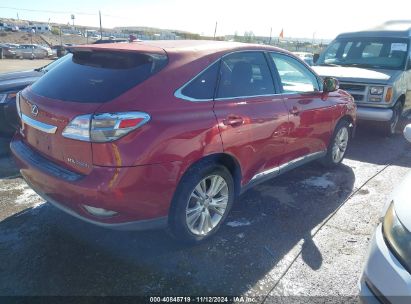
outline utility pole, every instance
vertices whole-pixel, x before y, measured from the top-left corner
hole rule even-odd
[[[62,34],[61,25],[59,28],[60,42],[60,46],[62,46]]]
[[[269,41],[269,45],[271,45],[272,35],[272,28],[271,26],[270,32]]]
[[[99,15],[100,29],[100,37],[101,35],[100,40],[104,39],[103,38],[102,25],[101,15],[101,11],[99,11]]]
[[[315,36],[316,32],[313,32],[313,36],[311,48],[313,52],[314,50]]]
[[[217,26],[217,22],[216,22],[215,26],[214,37],[214,41],[216,38]]]

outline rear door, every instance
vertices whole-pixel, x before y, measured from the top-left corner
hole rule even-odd
[[[270,52],[270,57],[273,61],[275,68],[275,74],[278,78],[281,85],[282,95],[287,108],[290,114],[290,127],[289,132],[286,137],[286,162],[303,157],[312,156],[316,153],[326,151],[329,139],[331,135],[336,103],[323,94],[318,77],[313,73],[302,63],[296,59],[288,55],[274,52]]]
[[[114,50],[93,50],[80,48],[69,58],[63,61],[49,71],[30,87],[22,92],[19,103],[21,111],[22,122],[21,133],[25,139],[25,143],[42,155],[52,161],[77,172],[85,174],[91,172],[93,161],[92,146],[87,136],[91,117],[103,104],[117,99],[123,94],[156,73],[167,63],[167,56],[158,51],[155,56],[144,53],[134,52],[121,52]],[[78,123],[78,134],[72,133],[71,139],[61,133],[74,118],[85,115]]]
[[[276,168],[282,160],[284,149],[284,142],[287,130],[288,112],[281,95],[277,94],[267,61],[264,53],[259,51],[249,51],[245,52],[238,52],[227,55],[222,58],[220,70],[220,79],[217,90],[214,106],[214,111],[217,118],[223,143],[224,151],[234,156],[240,163],[242,169],[243,183],[246,183],[254,178],[260,177],[271,170],[275,171]]]

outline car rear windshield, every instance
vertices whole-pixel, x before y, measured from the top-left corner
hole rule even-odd
[[[64,60],[32,85],[32,90],[37,94],[46,97],[66,101],[89,103],[103,103],[112,100],[132,88],[144,81],[161,70],[167,63],[167,55],[121,52],[93,51],[81,51],[73,53],[72,59]]]

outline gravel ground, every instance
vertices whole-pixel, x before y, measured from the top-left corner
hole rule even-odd
[[[54,60],[50,59],[36,59],[32,60],[26,59],[0,59],[0,73],[16,72],[17,71],[31,70],[37,68],[42,67],[48,64]]]
[[[232,295],[256,296],[259,302],[277,302],[285,296],[319,296],[337,299],[358,295],[357,284],[370,239],[387,196],[411,166],[411,147],[400,134],[392,138],[381,138],[372,130],[360,129],[342,166],[329,171],[314,163],[295,170],[253,188],[239,198],[226,224],[214,238],[198,246],[190,247],[178,245],[164,231],[136,232],[118,232],[95,227],[65,214],[44,202],[19,177],[10,158],[3,158],[0,163],[0,295]],[[295,298],[302,302],[312,302],[314,298]]]

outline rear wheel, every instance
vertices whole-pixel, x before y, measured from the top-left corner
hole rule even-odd
[[[328,148],[326,156],[321,160],[322,164],[328,167],[332,167],[337,165],[341,163],[345,156],[350,138],[350,125],[348,121],[342,120],[336,126]]]
[[[393,108],[393,115],[390,121],[386,122],[382,124],[382,130],[384,135],[389,136],[393,136],[396,132],[397,126],[400,120],[400,118],[402,114],[403,106],[401,102],[397,102],[395,106]]]
[[[214,234],[219,228],[227,216],[234,200],[234,184],[233,179],[229,171],[223,166],[213,163],[209,163],[192,169],[182,178],[175,195],[170,213],[170,217],[169,224],[172,235],[179,240],[186,242],[193,243],[199,242],[208,238]]]

